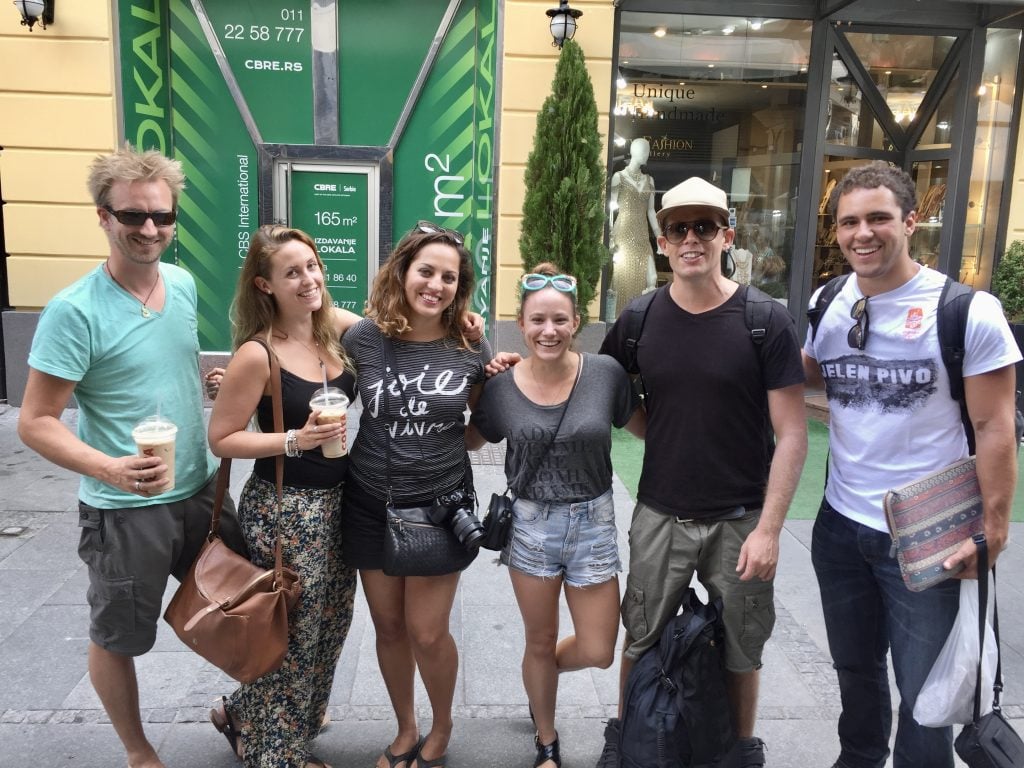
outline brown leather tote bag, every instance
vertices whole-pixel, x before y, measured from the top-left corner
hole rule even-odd
[[[282,565],[281,537],[276,537],[274,569],[261,569],[229,548],[218,535],[219,519],[230,476],[230,458],[221,461],[210,528],[206,542],[165,611],[164,617],[181,640],[202,657],[238,681],[249,683],[281,667],[288,645],[288,613],[300,597],[299,575]],[[275,356],[267,350],[271,360],[271,383],[275,430],[283,431],[279,368]],[[278,516],[282,507],[283,459],[278,455],[276,470]]]

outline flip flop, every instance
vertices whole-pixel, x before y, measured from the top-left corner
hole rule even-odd
[[[418,755],[416,757],[416,768],[446,768],[447,762],[447,752],[431,760],[427,760]]]
[[[385,749],[383,755],[389,764],[389,768],[396,768],[397,765],[404,762],[408,768],[411,761],[417,757],[419,751],[422,746],[425,739],[420,736],[410,750],[397,756],[393,754],[389,744]]]
[[[211,722],[219,732],[225,736],[233,752],[238,759],[242,760],[242,750],[241,735],[234,725],[227,711],[227,698],[223,695],[220,702],[210,710],[209,717]]]

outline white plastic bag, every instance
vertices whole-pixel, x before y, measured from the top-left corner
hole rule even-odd
[[[971,579],[961,580],[958,617],[917,698],[913,712],[914,719],[922,726],[939,727],[971,722],[973,718],[973,705],[979,653],[978,642],[978,581]],[[998,657],[998,651],[991,622],[993,600],[989,600],[984,646],[985,656],[982,666],[981,707],[980,713],[984,715],[992,709],[992,691]]]

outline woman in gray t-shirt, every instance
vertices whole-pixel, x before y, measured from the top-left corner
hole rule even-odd
[[[555,768],[561,765],[554,715],[558,673],[595,666],[605,668],[612,664],[619,623],[618,552],[611,484],[611,425],[624,426],[642,437],[643,415],[626,372],[613,358],[572,352],[571,343],[580,321],[576,306],[576,281],[550,264],[542,264],[522,279],[518,320],[530,356],[487,382],[473,415],[466,440],[471,447],[507,439],[505,470],[514,499],[512,533],[500,559],[507,565],[525,626],[524,683],[536,724],[537,768]],[[563,583],[576,634],[558,641],[558,602]]]

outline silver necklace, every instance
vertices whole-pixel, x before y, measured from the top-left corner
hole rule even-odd
[[[147,305],[161,279],[161,273],[157,269],[157,278],[153,285],[150,289],[145,298],[140,298],[138,294],[124,286],[114,275],[109,265],[109,259],[105,264],[105,269],[112,280],[123,290],[141,302],[141,316],[144,318],[151,318],[151,311]]]
[[[320,369],[325,369],[325,364],[319,352],[319,345],[315,338],[313,340],[314,348],[312,348],[304,342],[298,338],[290,336],[287,332],[282,331],[284,340],[290,339],[298,343],[311,353],[318,361]]]

